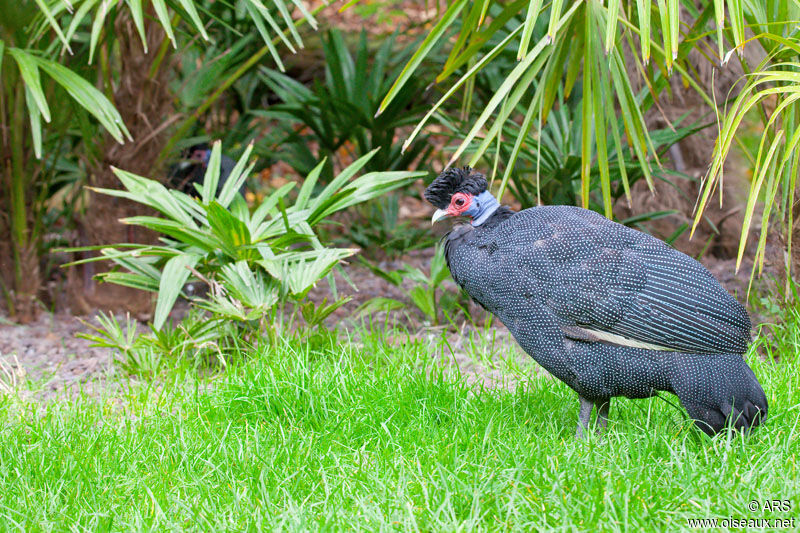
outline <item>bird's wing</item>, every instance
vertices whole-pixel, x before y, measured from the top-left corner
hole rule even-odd
[[[575,208],[560,207],[535,213],[536,222],[520,224],[528,231],[515,231],[513,253],[522,276],[533,278],[538,290],[528,291],[525,297],[537,297],[561,322],[566,335],[575,339],[606,342],[646,348],[703,353],[744,353],[750,341],[750,320],[745,310],[701,264],[651,236],[612,222],[593,212]]]

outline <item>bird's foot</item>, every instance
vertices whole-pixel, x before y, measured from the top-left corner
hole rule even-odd
[[[579,395],[580,404],[579,419],[576,432],[576,438],[582,440],[586,438],[588,434],[591,421],[591,415],[592,411],[596,406],[598,413],[596,426],[596,433],[601,436],[607,427],[610,403],[610,399],[600,402],[594,402]]]
[[[591,420],[591,415],[594,405],[591,401],[579,395],[580,406],[578,423],[576,433],[576,438],[581,440],[586,438]]]

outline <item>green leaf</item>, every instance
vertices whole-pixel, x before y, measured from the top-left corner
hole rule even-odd
[[[323,158],[320,162],[308,175],[305,179],[296,199],[294,206],[297,209],[304,209],[308,204],[312,193],[327,159]]]
[[[499,136],[511,113],[515,110],[522,100],[529,92],[529,87],[533,85],[542,67],[550,58],[554,48],[549,46],[539,54],[529,53],[527,57],[535,56],[531,64],[521,71],[521,77],[508,85],[508,89],[513,92],[504,96],[500,110],[495,117],[493,124],[474,153],[468,165],[474,166],[483,155],[493,140]],[[486,109],[447,164],[452,165],[467,147],[469,142],[479,133],[478,126],[483,125],[490,115]],[[536,46],[543,46],[543,40]]]
[[[239,159],[229,175],[219,194],[218,201],[220,205],[227,208],[231,203],[251,172],[254,165],[251,165],[244,170],[253,148],[252,141],[247,147],[242,155]]]
[[[324,298],[321,304],[310,301],[303,305],[301,309],[304,318],[309,325],[314,326],[321,325],[324,320],[342,306],[353,299],[350,297],[345,297],[337,300],[330,304],[327,304],[327,298]]]
[[[648,221],[656,220],[670,216],[680,214],[680,212],[676,210],[662,210],[652,212],[642,213],[619,221],[622,225],[631,226]]]
[[[133,21],[138,32],[142,43],[144,53],[148,54],[148,46],[145,31],[142,4],[142,0],[127,0],[130,8]],[[96,0],[90,0],[93,2]]]
[[[641,169],[648,184],[652,191],[652,177],[647,156],[647,145],[650,141],[638,103],[634,97],[622,58],[617,50],[613,50],[610,56],[610,77],[616,92],[621,114],[628,138],[628,142],[633,148],[641,163]]]
[[[255,5],[245,1],[245,6],[249,13],[270,54],[281,72],[285,72],[285,67],[278,51],[273,43],[269,33],[263,23],[262,16],[272,24],[275,25],[274,21],[266,10],[262,11]],[[278,29],[277,34],[283,35]]]
[[[44,118],[46,122],[50,122],[51,117],[47,101],[42,88],[41,83],[38,65],[35,57],[23,50],[11,47],[8,52],[16,62],[25,85],[26,89],[30,91],[31,98]]]
[[[193,254],[179,254],[168,260],[163,270],[159,283],[157,303],[154,315],[153,328],[156,330],[160,330],[191,273],[190,268],[194,268],[201,257]]]
[[[418,308],[432,321],[436,322],[436,310],[434,298],[432,292],[427,289],[427,287],[421,286],[414,286],[408,293],[409,296],[414,304]]]
[[[582,208],[589,208],[589,194],[590,188],[593,140],[593,135],[595,128],[595,118],[593,112],[594,95],[593,85],[599,81],[594,78],[593,60],[594,30],[593,11],[588,4],[585,11],[586,20],[584,27],[585,34],[584,41],[584,62],[583,91],[581,107],[581,197]]]
[[[519,131],[517,135],[513,149],[507,162],[505,171],[500,184],[496,197],[500,202],[505,192],[506,187],[517,161],[521,149],[531,128],[533,119],[537,110],[541,109],[538,98],[533,98],[528,108]]]
[[[278,255],[270,259],[263,259],[256,262],[261,265],[274,277],[282,282],[285,289],[290,293],[299,297],[304,297],[309,290],[320,280],[326,276],[330,269],[343,259],[356,253],[357,249],[333,249],[325,248],[306,252],[294,252]]]
[[[741,0],[727,0],[728,10],[728,19],[731,25],[735,45],[734,49],[740,57],[743,57],[744,36],[744,18]],[[727,62],[723,60],[723,64]]]
[[[637,10],[639,22],[639,36],[641,44],[641,50],[643,61],[646,66],[650,60],[651,25],[650,20],[651,0],[637,0]]]
[[[273,306],[278,300],[278,288],[272,280],[268,279],[262,270],[253,271],[247,261],[242,260],[232,264],[224,265],[220,271],[220,276],[225,283],[224,288],[230,295],[249,307],[265,312]]]
[[[329,201],[345,184],[372,159],[374,155],[378,152],[379,148],[376,148],[352,163],[336,176],[319,194],[310,204],[309,208],[312,212],[316,212],[324,203]]]
[[[541,8],[542,0],[530,0],[525,20],[517,58],[519,60],[523,59],[527,53],[531,37],[532,36],[535,23]]]
[[[762,185],[774,155],[783,138],[783,132],[781,129],[773,140],[771,144],[765,159],[763,160],[758,173],[751,184],[746,207],[737,257],[736,268],[738,269],[741,265],[751,224],[755,209],[755,204],[759,197]],[[766,209],[770,208],[772,202],[768,200]]]
[[[99,0],[85,0],[79,7],[73,15],[71,22],[67,30],[66,35],[67,41],[71,41],[80,24]]]
[[[607,142],[607,126],[605,120],[604,106],[606,101],[604,97],[605,89],[608,85],[608,81],[602,78],[599,61],[590,62],[592,73],[593,83],[592,92],[593,116],[595,135],[597,162],[600,172],[600,183],[605,215],[609,220],[613,218],[611,194]],[[598,18],[598,22],[602,23],[602,11],[594,1],[591,6]],[[593,39],[591,49],[597,55],[600,43]],[[586,76],[586,68],[584,68],[584,76]],[[588,200],[588,189],[586,195]],[[589,160],[591,165],[591,156]]]
[[[552,0],[550,17],[547,34],[544,39],[548,44],[554,42],[557,34],[562,24],[558,21],[563,9],[563,0]],[[575,2],[574,8],[579,2]]]
[[[444,70],[448,69],[452,61],[454,61],[464,46],[468,39],[474,40],[478,30],[478,27],[481,23],[483,9],[486,5],[479,2],[473,2],[471,7],[463,18],[461,24],[461,29],[444,66]]]
[[[433,287],[439,287],[441,283],[450,277],[450,272],[441,246],[438,246],[431,260],[431,282]]]
[[[122,223],[141,226],[169,236],[184,244],[194,246],[206,252],[212,252],[220,247],[220,243],[209,234],[206,229],[189,228],[184,224],[178,221],[168,220],[155,217],[143,216],[137,216],[120,219]]]
[[[34,147],[34,152],[37,159],[41,159],[42,155],[42,138],[40,112],[34,100],[34,97],[30,89],[26,84],[25,89],[25,96],[31,124],[31,131]]]
[[[106,258],[136,274],[149,278],[155,283],[160,279],[160,271],[152,264],[162,259],[158,257],[143,257],[138,255],[136,250],[119,250],[109,247],[101,249],[101,255]]]
[[[377,312],[388,312],[405,308],[406,304],[403,302],[395,299],[383,297],[375,297],[368,300],[362,304],[356,309],[355,314],[360,315],[367,314],[371,315]]]
[[[257,236],[258,232],[255,230],[272,211],[278,203],[279,200],[283,198],[295,187],[296,183],[294,182],[290,182],[285,184],[274,192],[262,202],[252,215],[250,225],[251,234],[254,236],[254,240],[260,240]]]
[[[276,20],[272,16],[269,10],[263,6],[260,0],[248,0],[253,2],[253,4],[258,10],[264,18],[273,29],[277,36],[292,53],[296,52],[295,47],[282,30]],[[297,39],[297,33],[292,34],[297,40],[298,46],[302,46],[302,42]],[[290,22],[290,32],[293,28],[294,24]]]
[[[723,33],[725,17],[725,11],[724,0],[714,0],[715,22],[717,37],[718,50],[720,65],[722,63],[725,56],[724,49],[724,44]]]
[[[292,0],[292,3],[297,7],[304,19],[308,21],[309,25],[316,31],[318,28],[318,24],[312,13],[307,9],[302,0]],[[340,11],[344,10],[340,7]]]
[[[609,90],[607,94],[608,99],[605,108],[607,116],[607,121],[611,126],[612,136],[614,143],[617,160],[622,162],[624,157],[623,148],[619,131],[619,126],[615,123],[616,119],[614,112],[613,100]],[[618,168],[620,172],[620,179],[622,183],[624,192],[630,207],[632,201],[629,181],[625,164],[620,164]]]
[[[127,198],[133,201],[153,208],[175,221],[180,222],[192,229],[198,229],[192,217],[163,185],[157,181],[141,177],[126,171],[111,167],[112,171],[122,183],[127,191],[108,189],[89,188],[94,191],[113,196]]]
[[[68,41],[66,38],[48,6],[43,0],[34,0],[50,25],[52,27],[56,34],[71,55],[73,53]]]
[[[605,50],[607,55],[615,43],[618,13],[621,0],[608,0],[608,11],[606,19]]]
[[[354,180],[349,186],[316,207],[313,213],[308,216],[308,223],[314,225],[334,212],[342,210],[357,204],[382,195],[392,190],[409,184],[418,178],[428,174],[424,172],[415,172],[400,171],[396,172],[379,172],[369,173]]]
[[[111,6],[109,1],[101,1],[98,9],[93,20],[90,38],[90,44],[88,64],[92,63],[94,54],[102,28],[109,10],[110,10]]]
[[[669,21],[669,25],[671,48],[668,55],[668,65],[677,60],[678,56],[680,27],[680,5],[679,0],[668,0],[669,10],[668,9]]]
[[[210,157],[207,165],[201,189],[202,203],[208,205],[211,201],[217,197],[217,189],[220,177],[221,151],[221,141],[215,141],[212,146]]]
[[[195,6],[195,1],[191,0],[177,0],[180,4],[189,16],[189,17],[193,24],[200,33],[203,38],[207,41],[210,39],[199,16]]]
[[[658,10],[662,34],[664,45],[665,61],[668,73],[671,73],[673,60],[671,52],[672,48],[672,33],[669,28],[670,22],[670,18],[667,4],[667,0],[657,0]]]
[[[152,0],[152,4],[160,23],[168,37],[174,48],[178,49],[172,27],[172,23],[164,0]]]
[[[490,100],[459,147],[450,159],[449,164],[453,164],[477,135],[495,110],[515,86],[521,78],[520,86],[526,89],[528,84],[532,82],[537,70],[541,67],[541,63],[535,63],[549,42],[547,36],[539,41],[535,47],[528,53],[524,60],[519,63],[506,78]],[[555,25],[556,32],[570,20],[575,11],[583,4],[577,0],[573,5]],[[521,98],[523,92],[518,90],[510,102],[509,112],[517,104],[512,100]],[[502,121],[499,117],[496,121],[498,130]],[[490,141],[494,136],[488,135],[485,140]]]
[[[137,274],[121,272],[103,272],[95,276],[102,281],[145,291],[154,292],[158,292],[158,284],[148,277]]]
[[[461,52],[456,55],[452,52],[442,71],[436,78],[435,82],[439,83],[448,77],[456,70],[469,62],[474,61],[477,54],[491,37],[506,26],[509,21],[518,15],[528,2],[527,0],[518,0],[505,6],[501,12],[492,19],[489,27],[473,35],[470,44]],[[514,38],[524,30],[524,24],[511,31],[510,35],[503,39],[503,43],[507,43],[512,34]],[[499,45],[490,51],[489,56],[494,57]],[[484,56],[479,62],[485,62],[488,56]],[[501,43],[500,49],[504,49],[506,45]]]
[[[189,217],[197,220],[197,222],[201,227],[207,223],[205,219],[205,210],[201,203],[195,198],[179,190],[173,189],[168,189],[168,193],[172,196],[179,208]]]
[[[41,69],[48,73],[74,100],[96,118],[105,129],[120,143],[124,143],[124,137],[132,139],[118,112],[107,98],[97,89],[76,73],[60,64],[37,56],[36,61]]]
[[[235,217],[217,202],[213,201],[207,206],[207,216],[210,229],[219,240],[223,250],[226,254],[235,259],[245,259],[249,257],[255,258],[258,254],[255,250],[249,247],[252,243],[250,231],[245,223]]]
[[[379,107],[378,114],[382,113],[388,106],[393,99],[400,91],[404,84],[408,81],[427,55],[432,51],[435,46],[450,26],[452,25],[463,8],[468,2],[465,0],[457,0],[451,4],[408,62],[384,98]]]
[[[277,7],[278,10],[285,22],[290,33],[299,47],[303,47],[303,43],[293,20],[285,3],[281,0],[273,0],[273,5]],[[284,35],[282,31],[280,35]]]
[[[403,145],[403,152],[408,148],[427,122],[452,95],[469,80],[481,69],[487,65],[490,61],[499,55],[502,51],[519,33],[522,29],[521,26],[509,34],[506,38],[493,48],[491,52],[485,56],[474,65],[442,96],[418,123]]]

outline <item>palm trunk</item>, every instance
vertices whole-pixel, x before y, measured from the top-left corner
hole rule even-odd
[[[110,169],[112,165],[138,174],[155,178],[165,173],[156,160],[163,145],[169,119],[175,112],[173,97],[168,86],[172,57],[171,48],[165,44],[166,36],[160,25],[153,19],[146,22],[146,35],[149,52],[144,54],[140,38],[129,16],[123,13],[115,20],[116,42],[120,50],[118,66],[120,77],[115,87],[107,83],[105,90],[120,113],[134,140],[121,145],[108,134],[98,145],[103,156],[87,161],[90,185],[107,188],[119,188],[119,182]],[[139,204],[104,195],[90,194],[90,206],[77,222],[80,246],[133,242],[152,242],[156,236],[118,222],[123,218],[147,213]],[[114,284],[96,284],[93,279],[94,274],[111,267],[109,262],[83,264],[68,275],[68,295],[72,305],[77,311],[88,312],[98,308],[105,310],[127,310],[145,317],[151,308],[151,294]],[[101,59],[105,57],[106,51],[100,48]]]
[[[3,155],[3,174],[2,195],[6,200],[8,216],[3,233],[7,236],[10,249],[11,261],[8,265],[8,254],[3,254],[4,265],[0,265],[0,270],[9,313],[13,319],[23,323],[33,320],[37,313],[36,299],[40,286],[40,281],[36,233],[30,225],[31,213],[29,171],[26,164],[26,136],[28,132],[22,83],[15,83],[14,76],[7,76],[2,91],[6,98],[0,104],[3,109],[3,124],[6,130],[2,135]]]

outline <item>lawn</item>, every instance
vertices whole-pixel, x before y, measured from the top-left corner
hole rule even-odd
[[[342,344],[327,335],[309,341],[287,340],[270,349],[256,350],[211,378],[193,379],[184,371],[162,376],[158,383],[132,385],[123,399],[81,396],[45,404],[8,394],[0,406],[0,528],[27,530],[382,530],[422,531],[524,530],[683,530],[693,518],[791,518],[797,511],[749,511],[750,502],[783,499],[800,506],[800,483],[798,477],[800,377],[785,337],[776,346],[786,351],[777,363],[765,363],[753,351],[747,356],[766,391],[771,407],[767,424],[748,437],[732,436],[709,439],[693,428],[682,411],[661,400],[618,400],[612,405],[609,432],[601,439],[575,440],[578,399],[564,384],[533,371],[515,387],[489,389],[468,385],[456,370],[432,356],[430,345],[392,331],[392,336],[362,333],[361,341]]]

